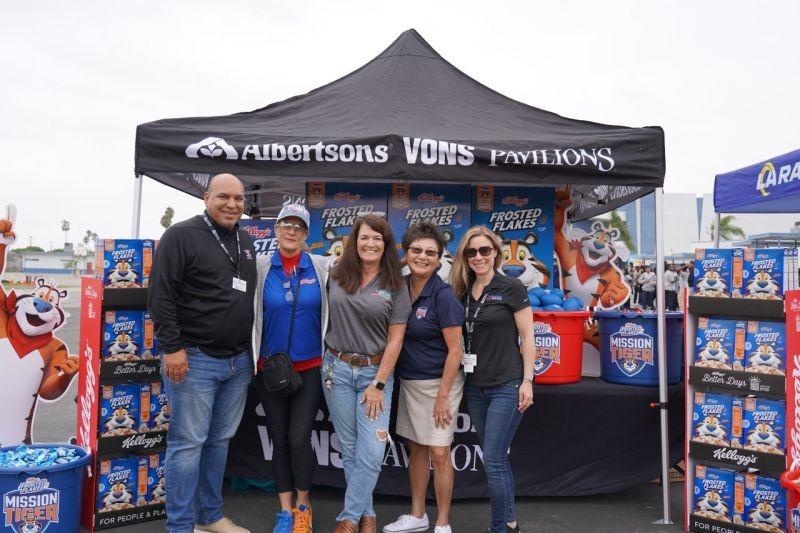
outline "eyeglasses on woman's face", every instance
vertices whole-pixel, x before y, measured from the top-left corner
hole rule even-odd
[[[430,258],[435,258],[439,257],[439,251],[431,248],[427,249],[417,246],[410,246],[408,249],[408,253],[415,255],[419,255],[423,254]]]
[[[281,221],[276,224],[276,226],[287,230],[292,230],[300,232],[305,232],[307,231],[305,226],[301,224],[285,221]]]
[[[468,259],[474,258],[479,254],[484,257],[489,257],[494,249],[492,246],[480,246],[482,247],[475,248],[471,247],[464,250],[464,256]]]

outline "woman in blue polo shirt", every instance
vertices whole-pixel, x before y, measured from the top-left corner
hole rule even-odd
[[[396,372],[401,380],[395,433],[407,439],[409,450],[409,477],[412,499],[411,511],[383,528],[384,533],[427,531],[430,525],[425,506],[431,464],[434,470],[434,485],[437,503],[437,518],[434,533],[450,533],[449,515],[454,476],[450,454],[454,431],[454,421],[463,394],[464,378],[460,370],[462,356],[461,329],[463,318],[463,308],[449,284],[442,280],[437,273],[446,243],[442,234],[436,226],[427,221],[409,227],[402,238],[402,245],[410,273],[406,278],[412,302],[412,307]]]
[[[316,460],[310,443],[312,426],[321,399],[320,372],[323,341],[322,325],[327,319],[327,297],[325,289],[327,270],[325,258],[308,254],[304,251],[310,217],[303,205],[287,205],[281,211],[274,225],[279,248],[271,258],[259,257],[252,345],[253,354],[259,354],[258,371],[271,353],[284,352],[290,356],[294,368],[302,378],[302,385],[293,395],[287,396],[267,392],[259,375],[256,380],[256,387],[265,415],[268,432],[273,444],[272,467],[281,508],[276,517],[274,533],[311,532],[312,520],[309,491]],[[293,505],[294,491],[297,502]]]

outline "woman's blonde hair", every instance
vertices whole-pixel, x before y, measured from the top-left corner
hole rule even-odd
[[[456,251],[450,273],[450,282],[456,295],[463,300],[466,296],[470,286],[475,277],[474,273],[467,263],[467,259],[464,256],[464,252],[472,238],[478,236],[484,236],[490,241],[496,252],[496,256],[494,260],[494,269],[498,270],[503,262],[502,244],[497,235],[484,226],[474,226],[465,233],[460,242]]]

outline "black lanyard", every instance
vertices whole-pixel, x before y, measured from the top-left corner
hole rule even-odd
[[[465,307],[465,321],[464,323],[467,334],[466,353],[471,353],[472,340],[475,324],[476,321],[482,306],[488,297],[488,293],[484,293],[473,315],[471,321],[469,315],[469,309],[471,301],[471,288],[470,288],[467,295],[467,299]]]
[[[203,217],[213,235],[228,259],[229,259],[236,270],[236,277],[239,277],[239,263],[241,255],[239,232],[235,229],[234,230],[236,236],[237,250],[236,262],[222,242],[217,231],[213,226],[208,217],[204,213]]]

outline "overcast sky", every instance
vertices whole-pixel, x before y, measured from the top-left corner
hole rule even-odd
[[[31,242],[46,248],[62,245],[61,219],[71,221],[70,241],[78,241],[88,228],[106,237],[128,237],[131,226],[135,125],[166,117],[218,115],[251,110],[310,90],[350,72],[376,56],[403,31],[414,27],[446,59],[475,79],[512,98],[569,117],[630,126],[659,125],[665,129],[667,157],[666,192],[711,192],[714,176],[800,147],[800,47],[797,40],[800,1],[708,1],[398,2],[173,2],[153,1],[119,2],[81,1],[15,2],[4,5],[0,28],[0,207],[10,202],[18,206],[17,247]],[[157,238],[163,231],[158,222],[166,206],[176,209],[176,221],[200,212],[202,202],[145,179],[141,236]]]

